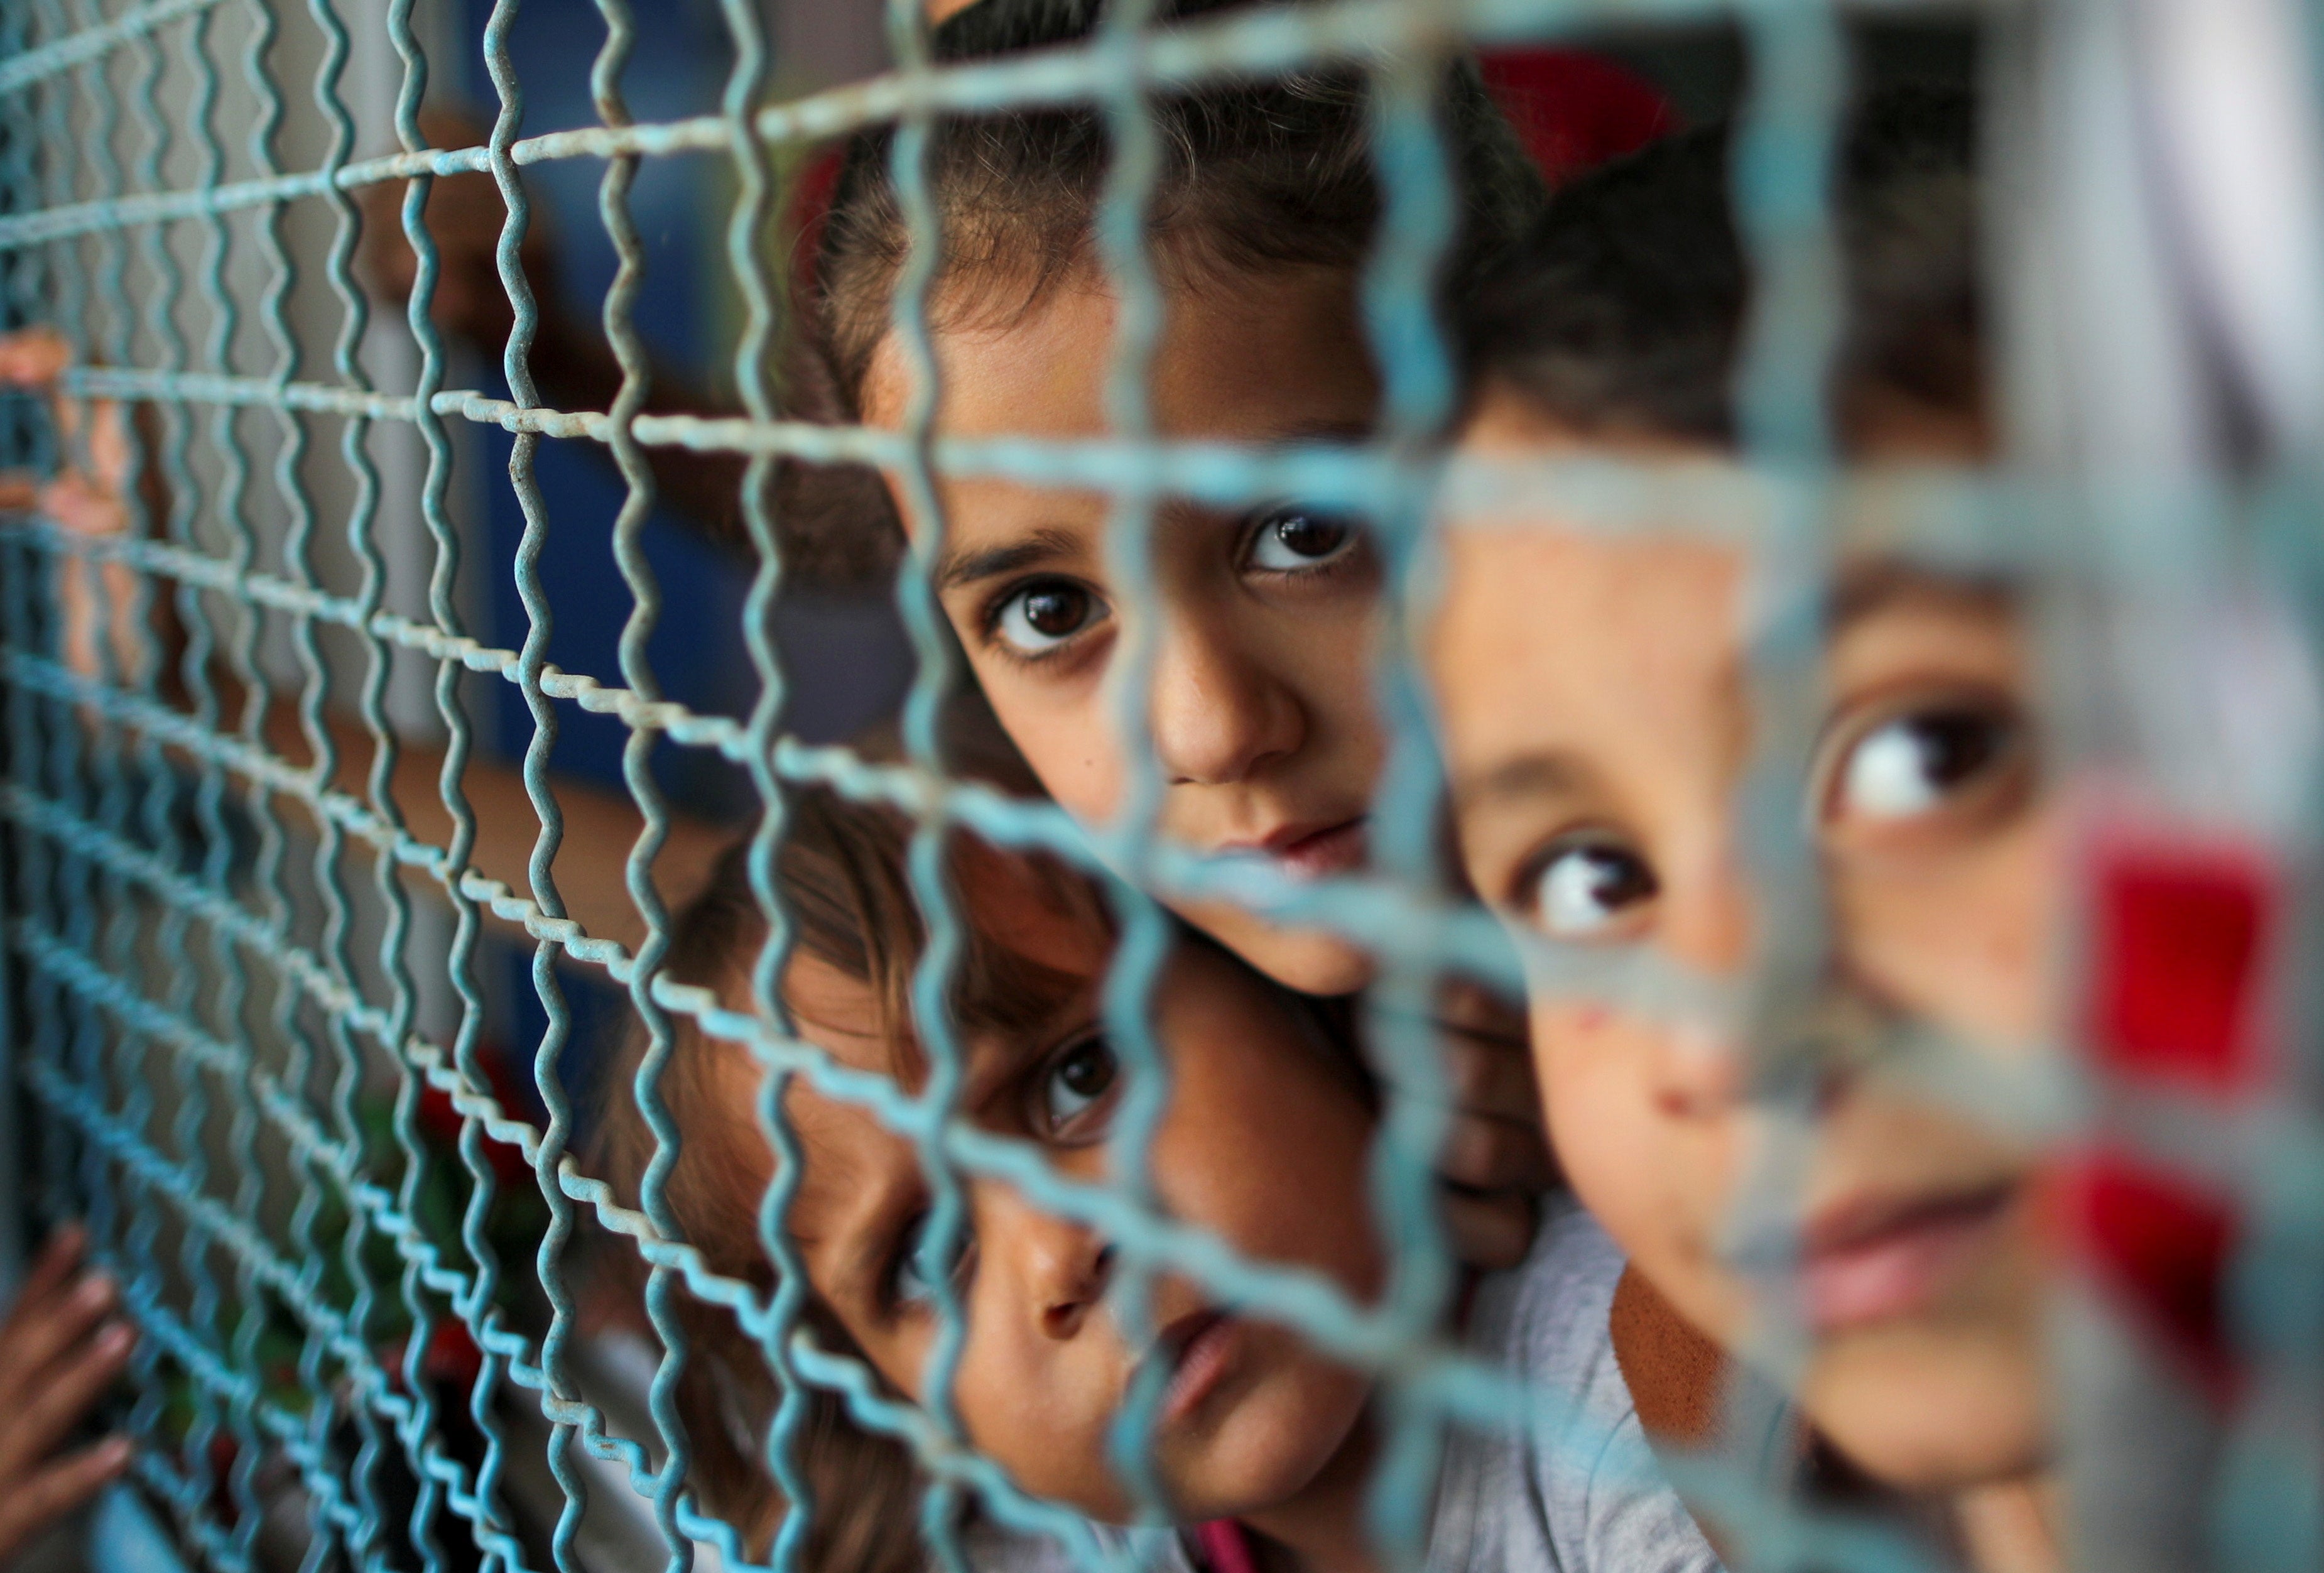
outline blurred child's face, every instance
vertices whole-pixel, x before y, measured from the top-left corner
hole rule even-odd
[[[1781,1139],[1729,1028],[1543,993],[1532,1003],[1533,1043],[1554,1145],[1580,1194],[1668,1299],[1736,1349],[1794,1293],[1811,1337],[1801,1395],[1816,1424],[1868,1469],[1909,1488],[1937,1489],[2023,1474],[2044,1447],[2036,1220],[2028,1151],[1911,1094],[1895,1057],[1823,1055],[1802,1115],[1813,1141],[1798,1191],[1798,1246],[1736,1237],[1738,1189],[1762,1143]],[[1676,537],[1595,536],[1549,519],[1452,523],[1446,587],[1430,645],[1464,861],[1475,887],[1518,930],[1575,945],[1652,948],[1700,975],[1739,979],[1774,936],[1760,931],[1735,811],[1754,732],[1743,619],[1747,564],[1736,548]],[[2002,1060],[2042,1032],[2056,826],[2035,776],[2024,634],[2006,597],[1926,573],[1864,562],[1843,568],[1827,614],[1821,728],[1807,805],[1820,847],[1832,952],[1820,1004],[1868,1043],[1917,1024]],[[1488,397],[1466,438],[1466,451],[1505,458],[1573,444],[1512,396]]]
[[[1365,860],[1365,819],[1382,751],[1369,682],[1379,569],[1356,527],[1288,498],[1240,514],[1166,499],[1157,511],[1151,569],[1137,585],[1159,620],[1147,712],[1164,789],[1161,831],[1200,854],[1249,854],[1303,877],[1343,872]],[[1119,670],[1139,612],[1106,562],[1108,496],[971,477],[941,484],[947,533],[935,578],[945,611],[999,718],[1053,798],[1085,822],[1108,823],[1124,802],[1129,759],[1117,723]],[[1309,270],[1248,274],[1226,284],[1170,289],[1150,386],[1155,426],[1166,438],[1257,443],[1360,437],[1374,421],[1377,385],[1359,323],[1352,280],[1342,273]],[[1107,432],[1105,389],[1113,352],[1116,301],[1096,283],[1071,278],[1019,319],[939,330],[940,430],[954,437],[1100,438]],[[1323,934],[1273,928],[1229,903],[1189,905],[1185,915],[1279,981],[1311,993],[1347,993],[1366,980],[1363,955]],[[910,377],[892,337],[874,357],[862,400],[872,424],[900,426]]]
[[[1161,1275],[1152,1289],[1153,1345],[1133,1347],[1118,1323],[1107,1292],[1118,1265],[1110,1244],[1087,1229],[1041,1212],[1008,1184],[967,1179],[967,1246],[956,1279],[967,1327],[954,1397],[969,1437],[1026,1488],[1101,1517],[1126,1518],[1134,1505],[1108,1464],[1108,1429],[1142,1362],[1162,1360],[1172,1369],[1154,1443],[1159,1475],[1180,1513],[1202,1519],[1250,1512],[1294,1499],[1361,1447],[1359,1422],[1370,1384],[1282,1327],[1231,1314],[1179,1277]],[[1217,952],[1186,948],[1176,958],[1158,993],[1158,1027],[1173,1080],[1168,1110],[1153,1145],[1152,1172],[1161,1203],[1175,1218],[1213,1233],[1247,1257],[1312,1268],[1360,1298],[1375,1292],[1381,1270],[1363,1185],[1371,1122],[1358,1094],[1263,982]],[[803,1188],[789,1217],[816,1291],[884,1378],[918,1399],[938,1319],[914,1254],[933,1199],[916,1150],[862,1111],[798,1087],[788,1099],[806,1155]],[[1028,958],[1087,981],[1040,1030],[969,1040],[961,1112],[976,1125],[1035,1144],[1058,1176],[1095,1184],[1108,1178],[1105,1142],[1126,1078],[1100,1028],[1099,995],[1111,946],[1019,888],[998,859],[992,878],[978,878],[984,921],[1000,921]],[[893,1045],[853,1026],[876,1019],[867,989],[825,964],[805,958],[793,965],[788,993],[804,1033],[862,1069],[893,1073]]]

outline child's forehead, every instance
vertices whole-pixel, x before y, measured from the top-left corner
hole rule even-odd
[[[1097,979],[1106,972],[1113,947],[1111,933],[1091,921],[1099,911],[1094,902],[1069,902],[1060,884],[1027,858],[972,839],[960,842],[954,855],[954,885],[967,907],[966,917],[979,933],[999,942],[1009,954],[1053,974]]]
[[[1456,438],[1456,446],[1462,452],[1490,458],[1554,458],[1610,454],[1634,459],[1724,458],[1716,446],[1612,420],[1587,426],[1578,425],[1550,410],[1518,387],[1504,380],[1491,380],[1480,386]]]
[[[847,1069],[885,1075],[897,1074],[900,1057],[884,1020],[886,1006],[872,985],[813,954],[797,954],[790,960],[784,979],[784,1001],[799,1035],[825,1050]]]
[[[1356,278],[1343,269],[1286,266],[1237,273],[1231,279],[1211,280],[1199,273],[1164,282],[1163,334],[1152,361],[1152,413],[1160,430],[1178,436],[1259,440],[1370,421],[1376,380],[1360,320]],[[1117,351],[1119,300],[1098,274],[1079,267],[1019,308],[1014,302],[1022,286],[1001,288],[1010,309],[978,311],[973,276],[954,282],[933,335],[942,391],[937,421],[945,431],[961,436],[1098,436],[1108,430],[1106,388]],[[880,341],[868,365],[862,401],[868,421],[887,427],[899,424],[911,376],[903,347],[892,334]]]
[[[1611,688],[1660,686],[1683,675],[1724,684],[1741,653],[1750,563],[1738,547],[1674,534],[1648,537],[1609,535],[1551,518],[1451,532],[1445,545],[1446,574],[1431,631],[1430,659],[1447,703],[1471,706],[1492,693],[1525,706],[1600,695]],[[1570,680],[1582,693],[1568,696],[1558,685]]]
[[[1605,530],[1550,515],[1453,527],[1446,535],[1446,573],[1431,630],[1437,665],[1483,655],[1496,663],[1583,656],[1583,646],[1618,644],[1683,655],[1696,649],[1731,662],[1754,640],[1776,597],[1803,591],[1821,615],[1828,643],[1836,643],[1889,619],[1980,629],[2012,626],[2028,592],[2039,588],[2009,572],[1932,563],[1878,550],[1843,551],[1820,582],[1789,586],[1777,580],[1771,560],[1743,542],[1686,529]]]
[[[1074,996],[1100,988],[1111,960],[1114,939],[1101,898],[1066,875],[975,838],[960,837],[951,848],[949,884],[952,916],[968,930],[972,943],[956,961],[951,999],[962,1041],[975,1049],[993,1030],[988,1018],[1022,1013],[995,1007],[1013,1003],[1032,1005],[1031,994],[1050,999],[1044,1015],[1072,1009]],[[804,948],[792,953],[783,977],[782,996],[798,1033],[848,1069],[893,1078],[914,1087],[925,1073],[916,1022],[891,1020],[898,1005],[881,986]],[[721,992],[730,1009],[751,1007],[748,974],[737,968]],[[981,991],[1014,986],[1029,996],[1023,1002],[986,1001]]]
[[[1729,645],[1748,639],[1771,595],[1800,588],[1775,583],[1764,493],[1743,461],[1720,447],[1630,428],[1582,429],[1549,412],[1513,386],[1495,383],[1482,391],[1458,439],[1460,458],[1443,510],[1448,576],[1435,611],[1438,642],[1480,634],[1489,645],[1520,634],[1543,654],[1572,650],[1588,635],[1625,643],[1681,643],[1705,632],[1696,619],[1711,616],[1710,633]],[[2014,608],[2014,589],[2000,574],[1921,562],[1878,542],[1884,521],[1877,505],[1881,466],[1957,458],[1959,433],[1947,427],[1941,439],[1908,435],[1863,456],[1875,467],[1865,498],[1842,497],[1834,521],[1836,559],[1824,583],[1804,587],[1821,599],[1827,629],[1837,636],[1890,612],[1909,611],[1985,621]],[[1631,474],[1592,493],[1588,467],[1600,462]],[[1585,621],[1546,615],[1552,606],[1616,615]],[[1593,514],[1586,499],[1600,493],[1617,513]]]
[[[1610,534],[1554,521],[1453,531],[1447,538],[1444,588],[1431,631],[1428,655],[1459,800],[1468,777],[1493,775],[1498,761],[1525,748],[1618,746],[1622,754],[1724,768],[1749,732],[1754,644],[1778,588],[1745,546],[1674,532],[1650,535]],[[1845,680],[1866,671],[1975,672],[2012,687],[2026,679],[2017,589],[2002,578],[1869,553],[1840,560],[1826,582],[1808,587],[1825,630],[1825,681]]]
[[[914,1183],[921,1163],[917,1147],[907,1138],[886,1127],[868,1106],[830,1096],[804,1079],[791,1083],[783,1104],[801,1161],[798,1184],[785,1225],[816,1260],[823,1246],[844,1245],[874,1223],[889,1193]]]

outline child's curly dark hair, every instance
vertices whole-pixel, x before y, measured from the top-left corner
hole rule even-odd
[[[1717,125],[1675,136],[1560,190],[1525,244],[1483,280],[1458,313],[1467,386],[1504,386],[1573,429],[1728,445],[1737,439],[1735,382],[1752,284],[1733,212],[1731,127]],[[1853,443],[1876,409],[1897,400],[1982,423],[1989,404],[1980,293],[1974,105],[1965,93],[1912,87],[1875,93],[1856,107],[1843,130],[1833,205],[1846,291],[1843,337],[1831,371],[1830,396],[1839,437]]]
[[[1382,207],[1365,75],[1351,68],[1328,68],[1259,81],[1229,79],[1148,97],[1162,154],[1148,210],[1148,245],[1166,280],[1301,267],[1358,271],[1373,247]],[[1004,324],[1032,310],[1091,259],[1096,216],[1111,163],[1111,137],[1102,108],[1075,105],[941,116],[933,125],[924,164],[942,246],[933,308],[939,322]],[[807,419],[862,420],[864,383],[890,319],[909,232],[890,172],[893,127],[862,131],[850,142],[817,247],[794,383],[810,401]],[[1446,68],[1439,104],[1458,199],[1455,239],[1439,285],[1447,301],[1512,243],[1539,210],[1546,188],[1469,61]],[[932,56],[955,63],[1071,45],[1092,36],[1104,0],[978,0],[934,31]],[[818,506],[810,489],[798,494],[796,532],[810,540],[835,530],[854,532],[853,541],[813,546],[821,560],[898,551],[903,533],[885,496],[867,507],[862,470],[824,467],[842,506]],[[1157,0],[1155,21],[1175,23],[1252,6],[1252,0]]]

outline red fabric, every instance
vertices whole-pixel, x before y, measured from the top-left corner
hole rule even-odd
[[[423,1083],[417,1108],[417,1122],[420,1129],[454,1150],[458,1146],[464,1123],[447,1093],[431,1084]],[[532,1182],[532,1171],[519,1145],[503,1141],[480,1126],[482,1151],[497,1180],[503,1184]],[[521,1115],[527,1105],[510,1078],[501,1051],[495,1044],[486,1043],[477,1057],[490,1084],[487,1089],[505,1112]]]
[[[423,1362],[423,1371],[429,1379],[450,1385],[462,1394],[470,1392],[482,1370],[483,1354],[466,1326],[456,1319],[446,1317],[435,1326]]]
[[[1678,118],[1671,103],[1647,81],[1615,63],[1588,52],[1532,46],[1481,50],[1477,60],[1487,88],[1511,123],[1535,163],[1554,188],[1600,164],[1637,151],[1678,128]]]
[[[2264,848],[2233,839],[2175,834],[2166,827],[2105,831],[2089,849],[2089,1041],[2095,1069],[2116,1088],[2138,1100],[2196,1098],[2241,1104],[2264,1092],[2269,957],[2284,902],[2280,876]],[[2065,1189],[2070,1227],[2094,1274],[2130,1315],[2162,1337],[2218,1402],[2231,1400],[2237,1371],[2227,1325],[2225,1282],[2242,1226],[2236,1198],[2216,1181],[2144,1152],[2134,1137],[2103,1143],[2070,1167]]]
[[[483,1353],[464,1323],[456,1318],[445,1317],[435,1325],[421,1363],[424,1379],[446,1386],[461,1395],[470,1393],[483,1367]],[[381,1363],[394,1391],[403,1392],[404,1364],[409,1351],[408,1337],[382,1348]]]
[[[2182,1175],[2160,1169],[2120,1149],[2101,1149],[2082,1161],[2068,1184],[2070,1217],[2099,1281],[2115,1292],[2136,1319],[2163,1337],[2215,1399],[2224,1402],[2232,1395],[2233,1361],[2225,1326],[2224,1280],[2236,1242],[2236,1210],[2230,1199]]]
[[[2119,1074],[2218,1094],[2249,1087],[2258,1069],[2259,1003],[2267,939],[2277,903],[2274,884],[2257,855],[2236,847],[2133,845],[2099,848],[2093,861],[2091,1040],[2101,1066]]]
[[[1230,1518],[1196,1523],[1192,1532],[1197,1552],[1207,1573],[1257,1573],[1256,1558],[1240,1524]]]

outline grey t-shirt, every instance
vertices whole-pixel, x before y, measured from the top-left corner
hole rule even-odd
[[[1500,1365],[1564,1411],[1556,1435],[1515,1438],[1456,1430],[1446,1450],[1431,1527],[1427,1561],[1429,1573],[1720,1573],[1720,1562],[1652,1457],[1613,1350],[1609,1317],[1624,1259],[1594,1219],[1569,1197],[1551,1197],[1526,1261],[1479,1284],[1464,1342],[1476,1358]],[[1054,1541],[981,1528],[967,1537],[970,1559],[979,1573],[1065,1573],[1075,1564]],[[1196,1562],[1180,1534],[1098,1528],[1102,1541],[1157,1573],[1198,1573]]]
[[[1533,1249],[1518,1269],[1486,1279],[1472,1307],[1466,1342],[1477,1357],[1504,1365],[1551,1403],[1565,1406],[1562,1428],[1553,1436],[1517,1439],[1457,1430],[1447,1451],[1432,1526],[1428,1563],[1433,1573],[1718,1573],[1719,1560],[1653,1458],[1612,1346],[1609,1316],[1624,1258],[1593,1217],[1569,1197],[1550,1198]]]

